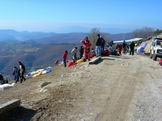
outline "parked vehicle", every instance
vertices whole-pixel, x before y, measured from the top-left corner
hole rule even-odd
[[[154,58],[152,59],[156,61],[158,57],[162,58],[162,38],[153,38],[152,40],[152,44],[150,50],[150,58]]]

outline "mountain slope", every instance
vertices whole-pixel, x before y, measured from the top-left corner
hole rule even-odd
[[[161,121],[162,117],[161,118],[162,97],[161,95],[162,91],[161,87],[162,81],[162,73],[161,75],[162,68],[155,62],[148,58],[143,56],[136,55],[134,56],[127,56],[106,58],[100,63],[96,65],[88,65],[86,62],[71,69],[65,69],[59,66],[50,74],[27,80],[27,81],[22,84],[19,84],[15,87],[0,94],[0,102],[15,98],[19,98],[23,101],[22,105],[25,109],[21,110],[21,116],[19,112],[13,115],[7,117],[14,118],[14,121],[23,120],[27,118],[33,121],[51,121],[55,120],[64,121],[80,121],[84,120],[93,121],[126,121],[138,121],[136,120],[147,121],[152,120]],[[41,89],[41,85],[46,82],[51,82],[46,86]],[[26,115],[31,113],[33,115]]]
[[[53,66],[55,59],[62,60],[62,55],[65,50],[69,50],[75,46],[75,44],[41,44],[34,42],[13,42],[5,42],[1,43],[0,41],[0,72],[4,74],[5,75],[12,75],[12,70],[15,65],[17,65],[17,62],[20,60],[24,63],[27,69],[27,71],[48,66]]]

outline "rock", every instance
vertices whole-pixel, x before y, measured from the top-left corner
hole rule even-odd
[[[1,114],[6,113],[11,110],[20,106],[21,101],[18,99],[14,99],[16,100],[12,100],[6,103],[0,105],[0,115],[3,115]]]
[[[93,58],[90,62],[89,60],[89,64],[97,64],[102,61],[101,57],[96,57],[98,58]]]
[[[41,84],[41,88],[45,87],[50,84],[52,83],[50,82],[44,82]]]

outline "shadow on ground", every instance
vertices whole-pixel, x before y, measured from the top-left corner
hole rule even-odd
[[[115,58],[109,57],[103,57],[102,60],[115,60]]]
[[[132,59],[130,57],[122,56],[114,56],[112,55],[108,57],[110,57],[116,59],[114,58],[121,59]]]
[[[32,118],[36,113],[37,112],[31,109],[27,109],[23,107],[19,107],[15,109],[9,112],[8,112],[5,114],[0,115],[0,121],[30,121]]]

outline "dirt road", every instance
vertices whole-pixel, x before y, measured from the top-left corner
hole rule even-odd
[[[78,66],[71,70],[66,73],[62,74],[58,79],[57,83],[53,82],[48,86],[48,90],[46,98],[40,101],[35,102],[33,107],[37,112],[31,118],[31,120],[50,121],[161,121],[162,119],[162,68],[155,62],[146,57],[137,55],[135,56],[123,56],[119,58],[115,57],[109,58],[104,58],[103,62],[102,62],[97,65],[90,65],[86,64]]]
[[[86,67],[81,67],[77,69],[77,71],[72,73],[71,80],[77,80],[82,84],[80,84],[82,91],[80,99],[76,104],[76,108],[72,112],[69,119],[81,121],[161,121],[162,119],[162,103],[162,87],[161,89],[162,83],[162,70],[160,66],[156,63],[146,57],[138,56],[131,57],[127,56],[129,57],[115,58],[115,60],[106,59],[101,63],[99,65],[95,65]]]

